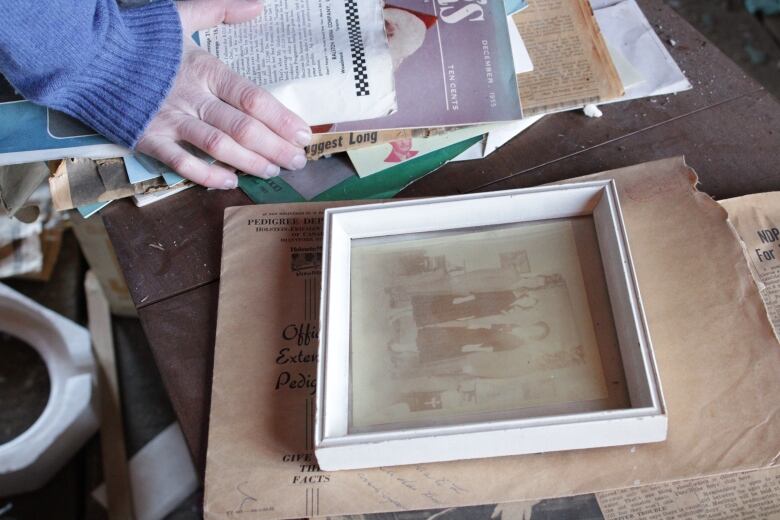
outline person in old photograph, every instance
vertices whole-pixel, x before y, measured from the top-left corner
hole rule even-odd
[[[417,347],[419,354],[419,361],[421,365],[466,356],[471,353],[480,352],[497,352],[515,349],[526,346],[534,341],[539,341],[547,337],[550,331],[549,325],[543,321],[539,321],[530,325],[525,326],[514,324],[499,324],[479,328],[447,326],[427,327],[417,330]]]
[[[504,314],[517,309],[528,309],[534,306],[536,300],[524,290],[509,290],[511,291],[479,292],[464,296],[439,294],[429,295],[418,294],[411,297],[411,314],[417,327],[421,327],[451,321],[475,319]]]
[[[369,391],[354,396],[352,421],[356,428],[371,428],[454,420],[464,414],[500,412],[554,403],[603,398],[605,389],[592,332],[588,333],[587,313],[581,311],[588,302],[579,265],[557,255],[561,252],[548,243],[552,239],[565,241],[568,248],[576,248],[568,225],[544,223],[534,228],[487,230],[469,234],[468,239],[485,232],[486,241],[462,240],[456,232],[413,240],[401,240],[397,248],[371,244],[352,258],[361,273],[353,279],[353,290],[361,292],[361,298],[353,301],[353,378]],[[551,250],[543,255],[529,246]],[[354,312],[368,319],[354,322]]]
[[[463,295],[511,290],[533,290],[563,282],[563,278],[559,275],[536,275],[525,272],[522,266],[517,264],[511,264],[503,267],[470,270],[456,269],[441,271],[436,277],[426,276],[401,276],[394,284],[392,288],[395,293],[402,292],[408,296],[417,294],[434,295],[438,294],[449,295]]]
[[[531,371],[550,370],[563,368],[584,363],[584,354],[581,345],[570,348],[562,348],[554,352],[541,354],[530,348],[519,348],[495,352],[488,352],[484,351],[471,353],[459,358],[450,358],[434,364],[425,364],[425,374],[441,376],[466,376],[487,379],[507,379],[519,377],[527,374]]]

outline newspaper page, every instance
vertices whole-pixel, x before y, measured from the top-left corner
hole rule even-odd
[[[318,466],[312,450],[314,377],[316,373],[323,204],[245,206],[226,210],[215,350],[204,501],[205,518],[275,519],[440,508],[586,494],[596,491],[766,467],[774,462],[780,437],[780,406],[771,396],[780,393],[780,350],[740,247],[716,202],[695,190],[696,176],[679,157],[579,179],[614,178],[616,182],[668,407],[670,430],[666,442],[659,443],[358,471],[324,472]],[[698,257],[707,250],[707,269],[692,269],[690,259]],[[535,478],[517,478],[519,469]],[[610,375],[604,372],[609,388],[615,386]]]
[[[730,220],[744,244],[746,254],[757,276],[761,289],[761,294],[776,333],[780,336],[780,191],[746,196],[719,201],[728,213]]]
[[[725,474],[715,477],[668,483],[609,492],[597,493],[596,497],[605,520],[626,520],[631,519],[654,520],[751,520],[780,518],[780,467],[756,471]]]
[[[531,2],[529,7],[513,17],[534,65],[533,71],[516,75],[524,117],[576,108],[592,103],[599,103],[618,98],[623,95],[623,87],[593,14],[588,0],[548,0]]]
[[[391,54],[386,35],[381,0],[273,0],[265,3],[263,13],[256,19],[241,24],[223,25],[198,32],[199,44],[230,66],[234,71],[262,86],[311,125],[380,117],[390,114],[396,107]]]
[[[764,470],[725,474],[713,477],[665,483],[590,494],[542,500],[479,505],[445,509],[432,509],[394,514],[386,513],[331,517],[331,520],[451,520],[545,520],[550,519],[609,520],[752,520],[780,518],[780,467]]]

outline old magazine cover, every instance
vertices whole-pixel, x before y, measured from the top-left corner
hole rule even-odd
[[[449,126],[520,119],[522,115],[517,91],[513,60],[504,6],[501,0],[468,1],[416,0],[388,0],[384,6],[385,29],[387,34],[395,80],[398,109],[394,114],[377,119],[339,123],[319,128],[321,132],[350,132],[388,129]]]

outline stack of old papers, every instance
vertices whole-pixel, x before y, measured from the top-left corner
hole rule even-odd
[[[316,136],[307,151],[310,162],[306,168],[268,181],[245,175],[239,185],[256,203],[389,197],[405,185],[453,160],[482,159],[550,113],[583,108],[589,116],[601,115],[595,105],[681,91],[691,87],[634,0],[492,0],[459,4],[395,0],[346,0],[341,2],[268,5],[259,19],[237,25],[222,25],[193,35],[199,43],[239,73],[260,84],[311,124]],[[154,203],[191,187],[189,183],[153,159],[118,148],[68,118],[24,101],[6,84],[0,84],[0,165],[65,157],[79,158],[63,162],[50,182],[55,209],[78,208],[84,217],[93,214],[116,198],[133,197],[138,206]],[[33,136],[20,141],[19,135]]]
[[[340,123],[323,127],[308,150],[310,159],[319,159],[303,172],[287,173],[269,183],[244,177],[239,185],[256,202],[279,202],[389,197],[414,180],[452,160],[483,159],[541,119],[545,114],[583,108],[588,116],[601,116],[596,105],[675,93],[692,87],[634,0],[539,0],[520,4],[505,3],[506,18],[493,13],[496,26],[507,24],[506,41],[497,42],[512,52],[512,83],[516,83],[520,117],[510,116],[516,107],[507,108],[510,98],[504,99],[497,118],[469,117],[461,111],[471,97],[481,98],[488,68],[495,79],[503,76],[506,65],[495,59],[494,43],[490,60],[452,60],[443,39],[441,50],[425,53],[426,44],[438,48],[442,16],[426,19],[430,23],[420,48],[394,66],[398,109],[392,116],[360,122]],[[478,30],[472,24],[459,28],[459,38]]]

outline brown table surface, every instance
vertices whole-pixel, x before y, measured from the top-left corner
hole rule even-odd
[[[485,160],[450,164],[406,188],[399,196],[429,196],[532,186],[681,154],[700,175],[701,189],[718,199],[759,192],[780,190],[780,104],[660,0],[638,0],[645,13],[695,88],[677,95],[606,105],[602,119],[588,119],[580,111],[550,115]],[[137,209],[130,200],[117,201],[101,212],[164,382],[197,466],[204,469],[219,281],[223,212],[226,207],[251,203],[241,191],[224,192],[193,189],[157,204]]]

